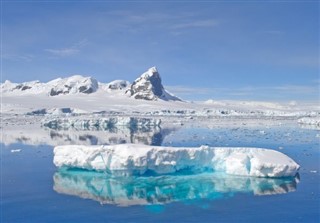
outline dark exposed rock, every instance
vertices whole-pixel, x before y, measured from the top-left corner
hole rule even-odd
[[[31,89],[33,87],[22,84],[20,84],[18,85],[14,88],[12,89],[15,90],[19,90],[24,91],[28,89]]]
[[[22,91],[33,88],[29,86],[24,86],[21,88]]]
[[[59,88],[61,89],[57,88],[52,88],[49,94],[50,96],[54,96],[62,94],[68,94],[71,88],[70,86],[65,85],[63,89]]]
[[[130,88],[125,93],[137,99],[148,100],[156,100],[160,99],[165,100],[180,100],[180,99],[170,94],[164,89],[160,75],[155,67],[151,67],[148,71],[144,73],[137,79],[133,82]]]
[[[79,88],[79,92],[82,93],[86,93],[87,94],[95,92],[93,91],[95,90],[91,87],[85,86],[80,86]]]
[[[107,88],[110,90],[121,90],[126,88],[131,84],[127,81],[123,80],[116,80],[114,81],[113,81],[109,83],[108,82]]]

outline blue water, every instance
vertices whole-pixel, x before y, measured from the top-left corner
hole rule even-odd
[[[199,127],[184,127],[161,136],[157,135],[162,140],[150,141],[169,146],[198,146],[204,144],[212,146],[242,146],[263,147],[278,150],[291,157],[301,165],[300,175],[295,178],[274,179],[228,176],[217,173],[205,173],[193,175],[186,174],[159,176],[112,177],[103,173],[75,170],[58,170],[52,163],[53,156],[52,151],[54,146],[46,145],[31,145],[19,143],[14,143],[9,145],[1,144],[1,222],[258,222],[320,222],[320,167],[319,130],[303,129],[296,125],[288,126],[273,126],[266,128],[241,126],[236,128],[224,127],[211,129]],[[21,152],[10,152],[19,148]],[[149,135],[145,137],[154,137]]]

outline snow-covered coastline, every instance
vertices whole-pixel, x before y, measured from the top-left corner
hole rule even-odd
[[[10,114],[27,115],[62,115],[67,114],[71,115],[92,114],[118,115],[133,116],[195,116],[209,117],[224,116],[232,116],[236,117],[240,116],[255,117],[259,116],[268,117],[294,117],[298,118],[307,117],[316,117],[320,115],[320,109],[319,105],[311,103],[303,103],[295,105],[290,105],[286,103],[253,102],[249,103],[242,101],[214,101],[217,103],[195,102],[169,101],[161,101],[163,100],[153,101],[139,100],[115,93],[111,94],[102,92],[98,92],[87,95],[65,95],[50,97],[43,95],[2,95],[2,100],[1,115]]]
[[[47,115],[62,116],[66,115],[101,114],[107,115],[136,116],[145,117],[149,116],[192,117],[237,117],[241,116],[252,117],[293,117],[298,118],[308,117],[312,118],[320,115],[320,108],[318,103],[295,102],[293,101],[280,103],[278,102],[254,101],[238,101],[218,100],[196,101],[192,102],[181,99],[169,93],[162,84],[160,75],[154,66],[145,72],[131,84],[128,81],[122,80],[111,81],[110,83],[101,83],[91,77],[84,77],[79,75],[75,75],[67,78],[58,78],[46,83],[42,83],[38,81],[33,81],[22,83],[13,83],[6,81],[0,85],[1,101],[1,115],[15,114],[20,115]]]

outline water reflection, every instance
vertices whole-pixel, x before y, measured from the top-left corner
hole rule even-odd
[[[207,173],[195,175],[180,175],[176,176],[172,175],[144,177],[133,177],[113,178],[104,174],[90,171],[76,170],[61,170],[53,175],[54,184],[53,189],[57,192],[63,194],[76,196],[85,199],[91,199],[99,202],[102,204],[113,204],[119,206],[163,204],[180,201],[181,202],[190,200],[205,199],[213,200],[232,196],[237,193],[245,193],[257,195],[268,195],[281,194],[295,191],[298,182],[298,178],[255,178],[230,176],[214,173]]]
[[[93,129],[81,131],[68,131],[62,130],[58,131],[54,130],[49,130],[50,134],[50,138],[54,141],[60,141],[62,140],[66,142],[70,141],[72,145],[73,144],[97,145],[104,144],[119,144],[130,143],[152,145],[161,145],[165,136],[174,130],[168,129],[162,129],[159,127],[137,127],[133,128],[125,127],[114,127],[107,129]],[[73,132],[73,135],[69,134]]]
[[[31,145],[41,145],[43,144],[56,146],[57,145],[69,145],[73,144],[84,145],[118,144],[126,143],[130,143],[152,145],[161,145],[165,137],[177,129],[173,128],[163,128],[150,126],[138,127],[124,127],[114,127],[107,129],[98,129],[98,128],[87,130],[86,129],[80,130],[76,130],[72,128],[68,129],[35,128],[27,129],[9,129],[3,132],[1,140],[6,145],[14,143],[21,143]]]

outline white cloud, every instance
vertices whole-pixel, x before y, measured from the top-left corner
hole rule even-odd
[[[108,24],[109,29],[116,28],[121,28],[125,27],[130,30],[134,25],[134,29],[149,27],[160,29],[180,30],[185,29],[214,27],[220,24],[220,21],[208,17],[202,20],[198,17],[203,15],[201,15],[189,12],[184,12],[172,14],[173,13],[153,12],[149,12],[139,13],[126,10],[121,11],[113,11],[106,13],[109,15],[115,17],[116,23],[112,23]]]
[[[177,29],[194,28],[201,28],[210,27],[214,27],[220,24],[219,23],[217,20],[210,19],[208,20],[198,20],[189,22],[174,24],[176,25],[171,26],[172,29]]]
[[[79,50],[78,49],[70,48],[64,48],[60,49],[45,49],[45,51],[50,53],[56,56],[61,57],[70,56],[75,54],[79,52]]]
[[[20,54],[22,55],[14,54],[2,54],[1,57],[3,59],[11,60],[16,61],[22,61],[29,62],[33,60],[34,59],[34,55],[28,54]]]
[[[45,51],[57,57],[65,57],[74,55],[80,52],[80,49],[86,45],[87,45],[88,42],[86,38],[75,43],[70,47],[55,49],[45,49]]]

